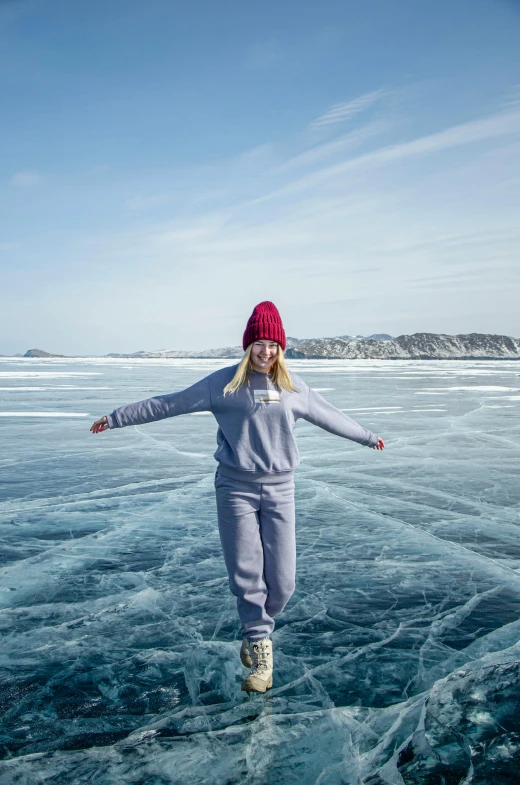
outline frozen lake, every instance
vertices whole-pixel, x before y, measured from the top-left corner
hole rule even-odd
[[[211,415],[191,415],[92,436],[88,429],[93,420],[124,403],[184,388],[230,361],[27,360],[0,358],[0,552],[2,751],[0,785],[62,784],[145,785],[181,784],[416,785],[515,783],[520,762],[520,533],[519,516],[520,364],[515,362],[295,361],[289,365],[331,402],[386,439],[384,454],[344,441],[300,420],[296,432],[302,460],[296,479],[298,558],[296,593],[276,623],[274,689],[265,697],[240,693],[239,625],[220,550],[213,488],[216,423]]]

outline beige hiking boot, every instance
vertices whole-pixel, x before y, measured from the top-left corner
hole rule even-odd
[[[273,681],[272,677],[273,667],[272,642],[269,638],[265,638],[258,641],[249,642],[249,650],[252,662],[252,668],[250,674],[242,683],[241,690],[248,692],[258,692],[263,693],[272,686]]]
[[[240,658],[243,665],[247,668],[252,668],[252,661],[249,650],[249,641],[245,638],[243,638],[241,647],[240,652]]]

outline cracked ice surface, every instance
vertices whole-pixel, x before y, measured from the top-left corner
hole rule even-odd
[[[88,433],[90,422],[116,405],[185,387],[228,361],[28,360],[1,360],[0,410],[17,415],[1,418],[0,593],[2,723],[0,785],[91,783],[98,785],[160,785],[168,783],[356,785],[515,782],[520,761],[520,557],[518,503],[520,366],[513,362],[296,361],[290,365],[337,406],[385,438],[388,449],[380,455],[300,422],[296,429],[302,460],[297,476],[298,575],[296,593],[278,622],[274,637],[276,672],[272,694],[250,698],[240,692],[239,627],[220,551],[213,491],[215,424],[212,417],[184,417],[95,436]]]

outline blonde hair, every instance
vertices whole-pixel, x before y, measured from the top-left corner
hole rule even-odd
[[[287,368],[283,351],[279,343],[276,359],[270,371],[271,378],[274,384],[282,389],[291,392],[298,392],[292,381],[289,371]],[[249,372],[254,370],[251,360],[251,355],[252,343],[247,348],[232,380],[224,388],[224,395],[238,391],[246,382],[250,385],[248,376]]]

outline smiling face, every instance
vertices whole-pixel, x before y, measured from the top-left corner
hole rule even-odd
[[[250,357],[254,370],[261,372],[268,373],[274,364],[278,353],[278,344],[275,342],[267,340],[260,340],[254,342],[252,345]]]

